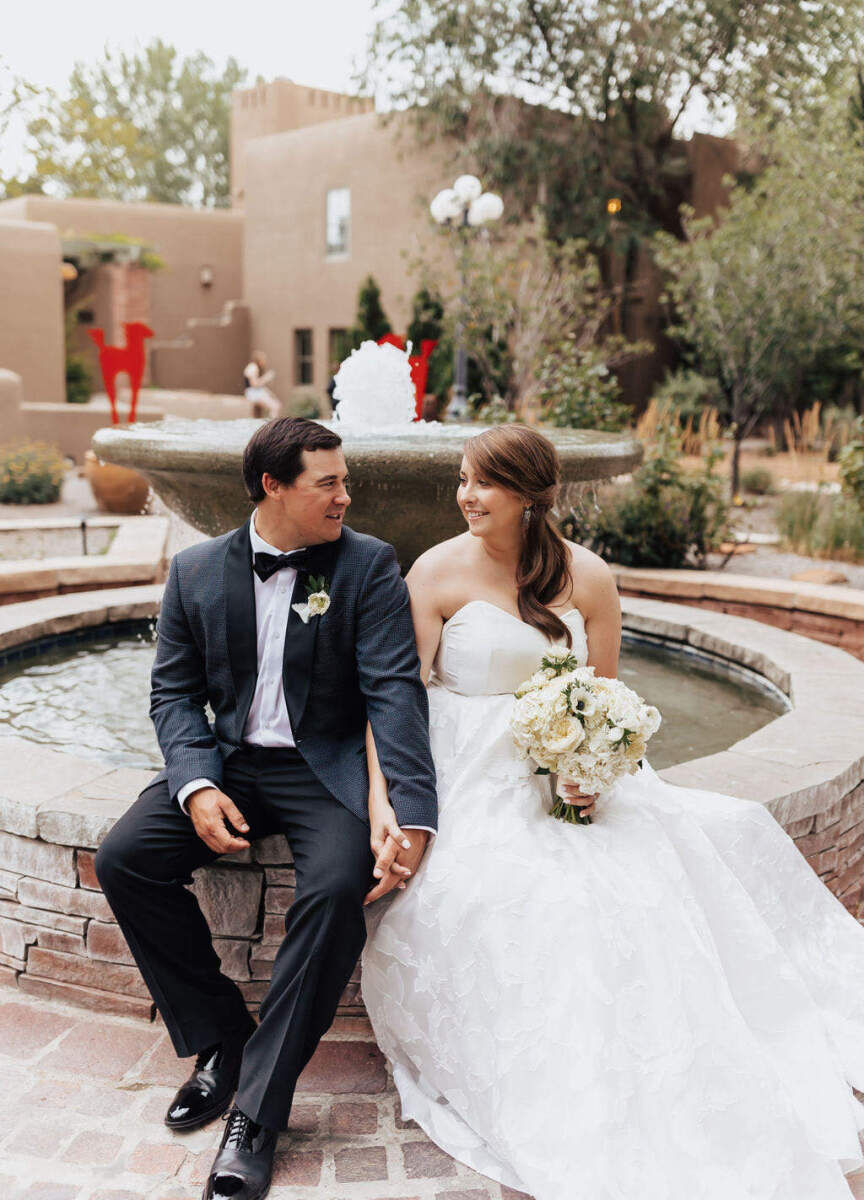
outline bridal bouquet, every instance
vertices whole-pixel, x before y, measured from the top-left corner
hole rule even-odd
[[[524,757],[530,757],[538,764],[538,774],[554,773],[576,783],[582,792],[592,795],[612,786],[622,775],[636,773],[648,741],[659,727],[662,718],[657,708],[646,704],[634,691],[616,679],[595,675],[593,666],[578,666],[575,655],[566,650],[552,650],[542,659],[541,668],[517,689],[511,724],[513,736]],[[557,796],[551,815],[570,823],[591,824],[591,817],[579,815],[578,807]]]

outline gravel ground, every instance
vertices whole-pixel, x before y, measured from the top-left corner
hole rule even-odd
[[[812,558],[767,547],[759,547],[752,552],[734,555],[722,569],[727,573],[789,579],[798,573],[813,568],[829,568],[845,574],[847,586],[864,589],[864,565]],[[723,560],[723,555],[708,555],[708,568],[718,570]]]

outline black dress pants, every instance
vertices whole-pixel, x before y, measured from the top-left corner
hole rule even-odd
[[[368,827],[324,788],[297,750],[244,747],[225,761],[222,788],[244,815],[250,827],[249,841],[274,833],[286,835],[294,857],[297,895],[285,918],[286,934],[275,960],[270,986],[260,1008],[259,1026],[245,1047],[236,1102],[243,1112],[273,1131],[286,1127],[297,1079],[329,1026],[365,941],[363,898],[371,884],[373,864]],[[222,973],[209,929],[194,895],[187,888],[193,871],[219,857],[198,838],[191,821],[161,781],[147,787],[106,838],[96,856],[96,875],[169,1032],[178,1056],[192,1055],[246,1027],[251,1019],[239,988]]]

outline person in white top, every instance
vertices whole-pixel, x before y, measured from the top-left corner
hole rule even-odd
[[[275,420],[281,413],[281,405],[270,389],[269,385],[275,377],[275,371],[269,367],[266,355],[261,351],[255,351],[243,371],[244,396],[250,405],[250,415],[254,417],[264,417]]]

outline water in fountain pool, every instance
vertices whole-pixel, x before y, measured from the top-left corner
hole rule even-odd
[[[153,629],[150,625],[119,637],[108,629],[80,644],[49,651],[35,659],[0,666],[0,735],[15,735],[81,756],[101,759],[111,764],[159,769],[162,761],[148,715],[150,675],[154,652]],[[649,758],[655,769],[722,750],[772,720],[785,707],[772,696],[719,674],[715,669],[660,647],[624,644],[619,672],[621,678],[662,711],[664,722],[651,744]]]

